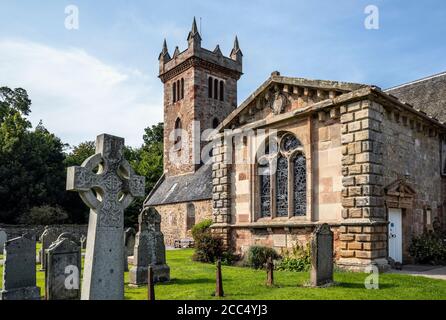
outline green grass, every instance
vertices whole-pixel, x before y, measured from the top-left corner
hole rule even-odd
[[[367,290],[364,286],[364,280],[369,275],[361,273],[341,272],[335,272],[336,286],[325,288],[307,288],[303,286],[309,279],[309,273],[286,272],[280,271],[274,272],[276,287],[270,288],[265,285],[265,271],[231,266],[222,266],[224,291],[226,295],[224,299],[252,299],[256,300],[291,299],[381,299],[387,300],[400,299],[446,299],[446,281],[405,275],[387,274],[380,274],[380,290]],[[168,263],[171,269],[171,283],[156,284],[156,298],[173,300],[178,299],[195,300],[218,299],[211,295],[215,289],[215,266],[210,264],[204,264],[191,261],[192,250],[167,251]],[[128,287],[128,272],[125,276],[126,285],[125,292],[126,299],[143,300],[147,298],[147,287],[133,288]],[[37,277],[38,285],[44,290],[44,272],[37,271]]]

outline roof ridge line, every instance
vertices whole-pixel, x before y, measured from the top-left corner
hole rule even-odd
[[[385,89],[384,92],[397,89],[414,84],[429,80],[435,78],[445,75],[446,75],[446,71],[442,72],[428,76],[415,80],[398,85]]]

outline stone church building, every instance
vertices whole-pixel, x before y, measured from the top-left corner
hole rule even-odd
[[[206,218],[214,219],[213,232],[223,238],[226,246],[241,256],[251,245],[265,245],[279,249],[305,244],[317,224],[328,223],[335,234],[335,248],[337,265],[357,271],[372,263],[387,269],[390,261],[406,263],[411,261],[408,252],[411,238],[446,222],[446,72],[386,90],[372,85],[282,76],[276,71],[241,104],[237,106],[237,81],[242,75],[242,54],[237,38],[229,57],[224,56],[218,46],[212,51],[203,48],[195,20],[188,37],[188,48],[181,53],[177,47],[171,57],[165,43],[159,58],[159,76],[164,85],[164,174],[146,200],[144,205],[156,207],[162,217],[162,228],[168,245],[173,245],[174,241],[189,238],[192,225]],[[207,146],[214,141],[211,161],[203,161],[202,154],[208,154]],[[187,133],[178,136],[179,129]]]

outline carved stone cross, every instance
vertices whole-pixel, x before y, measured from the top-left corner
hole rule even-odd
[[[81,198],[91,210],[89,221],[82,293],[82,300],[119,300],[124,298],[124,264],[122,258],[124,254],[123,239],[124,211],[131,203],[134,197],[144,196],[145,178],[135,175],[129,164],[123,157],[124,138],[104,134],[97,137],[96,144],[96,154],[86,159],[80,167],[69,167],[67,174],[67,190],[79,192]]]

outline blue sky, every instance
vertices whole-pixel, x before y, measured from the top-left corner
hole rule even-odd
[[[244,56],[244,75],[239,82],[239,104],[276,69],[284,75],[321,79],[340,80],[373,84],[385,88],[446,70],[446,40],[446,1],[353,0],[325,1],[270,1],[239,0],[211,1],[207,0],[169,1],[116,0],[72,1],[50,0],[44,1],[0,0],[0,85],[27,88],[33,101],[31,120],[35,124],[41,119],[48,128],[70,144],[92,139],[98,134],[104,132],[124,136],[129,144],[136,146],[142,143],[143,129],[162,120],[162,85],[157,77],[158,57],[163,39],[167,38],[170,53],[178,45],[182,51],[187,45],[186,39],[194,15],[200,21],[204,48],[213,49],[219,44],[224,54],[229,54],[237,33]],[[64,26],[66,5],[75,5],[79,8],[80,30],[67,30]],[[363,26],[366,15],[363,11],[367,5],[377,5],[380,17],[378,30],[368,30]]]

